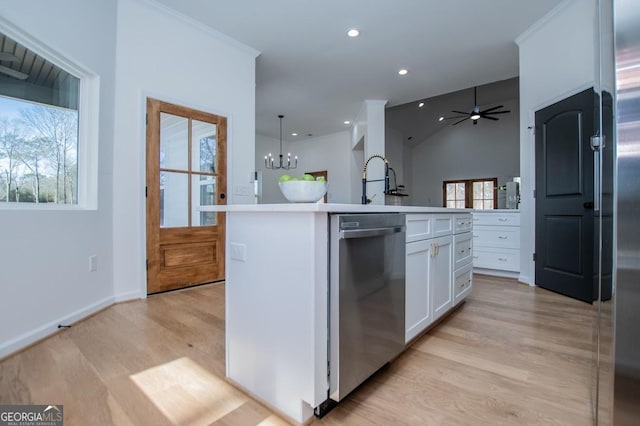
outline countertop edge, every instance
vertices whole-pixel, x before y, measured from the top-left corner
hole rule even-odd
[[[206,208],[206,211],[259,213],[261,212],[314,213],[404,213],[471,213],[472,209],[458,209],[439,207],[413,206],[379,205],[345,204],[323,203],[284,203],[282,204],[235,204],[212,206]]]

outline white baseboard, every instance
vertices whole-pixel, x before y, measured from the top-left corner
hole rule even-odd
[[[521,275],[518,277],[518,281],[529,285],[530,286],[535,286],[535,284],[531,278],[531,277],[525,275]]]
[[[115,303],[117,298],[110,296],[79,310],[45,324],[33,330],[23,334],[6,342],[3,342],[0,346],[0,359],[12,354],[59,331],[58,324],[72,324],[93,314]]]
[[[114,298],[115,303],[117,303],[129,301],[133,300],[142,299],[146,297],[146,293],[141,295],[139,291],[132,291],[124,293],[116,294]]]
[[[518,278],[520,273],[516,272],[508,271],[492,269],[474,267],[473,272],[478,274],[494,276],[510,278]]]

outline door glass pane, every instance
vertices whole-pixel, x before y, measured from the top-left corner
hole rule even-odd
[[[457,200],[456,203],[456,208],[465,208],[465,204],[464,200]]]
[[[456,185],[456,200],[464,200],[465,198],[465,184],[463,183],[459,183],[457,184]]]
[[[160,169],[188,170],[188,119],[170,114],[165,113],[161,113],[160,118],[161,122],[160,127]]]
[[[446,184],[446,199],[449,200],[454,200],[455,198],[455,184]],[[448,207],[453,207],[453,205],[451,206],[448,205]]]
[[[194,120],[192,122],[192,170],[208,173],[216,173],[215,167],[216,165],[216,133],[217,129],[215,124]]]
[[[192,195],[192,226],[211,226],[216,225],[216,212],[211,212],[203,211],[202,207],[211,206],[216,205],[216,198],[217,194],[216,189],[216,177],[210,176],[195,175],[192,179]]]
[[[188,175],[182,173],[160,172],[160,227],[181,227],[188,226]]]

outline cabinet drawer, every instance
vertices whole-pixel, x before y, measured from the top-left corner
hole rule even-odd
[[[473,222],[474,226],[478,225],[497,226],[520,226],[520,213],[477,213],[473,212]]]
[[[456,234],[470,231],[472,227],[473,222],[471,214],[466,214],[464,215],[458,215],[454,216],[454,234]]]
[[[470,264],[466,266],[455,271],[454,284],[454,305],[458,304],[461,300],[465,298],[472,290],[472,265]]]
[[[434,233],[434,237],[450,235],[453,233],[453,216],[446,214],[437,214],[433,215],[434,219],[433,229]]]
[[[461,267],[472,262],[472,234],[469,232],[466,233],[454,235],[454,270]]]
[[[406,243],[432,238],[433,238],[433,215],[423,214],[406,214]]]
[[[479,268],[493,269],[519,272],[520,252],[516,249],[495,249],[475,246],[473,250],[473,266]]]
[[[518,249],[520,246],[520,232],[519,228],[509,227],[495,227],[475,226],[473,232],[474,247],[482,247],[486,246],[491,247],[501,247]]]

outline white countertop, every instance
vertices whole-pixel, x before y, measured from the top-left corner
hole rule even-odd
[[[286,212],[290,213],[294,212],[359,213],[397,212],[400,213],[470,213],[471,209],[458,209],[438,207],[405,206],[387,205],[337,204],[333,203],[285,203],[281,204],[236,204],[213,206],[206,208],[206,211],[243,212]]]

